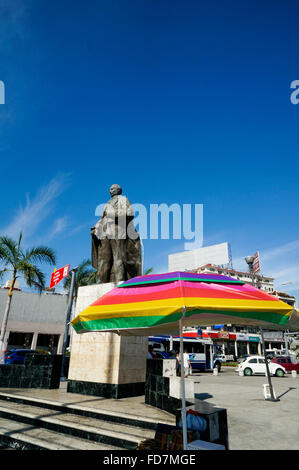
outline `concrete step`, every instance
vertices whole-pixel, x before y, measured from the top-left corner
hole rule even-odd
[[[9,402],[20,403],[56,411],[75,414],[81,416],[89,417],[114,423],[125,424],[137,427],[151,430],[155,430],[158,421],[167,424],[173,424],[173,417],[168,418],[164,417],[159,419],[146,416],[130,415],[122,411],[121,404],[117,410],[118,411],[92,408],[88,407],[79,403],[62,403],[57,401],[45,399],[41,397],[37,398],[25,396],[20,393],[16,394],[7,392],[0,392],[0,405],[4,401]]]
[[[67,435],[57,432],[42,428],[40,428],[20,422],[0,417],[0,440],[2,444],[18,450],[91,450],[95,451],[104,450],[123,450],[122,448],[101,443],[92,442],[85,439]]]
[[[17,401],[8,400],[0,400],[0,418],[11,421],[26,424],[30,427],[40,428],[65,435],[77,437],[83,439],[116,447],[124,449],[135,449],[137,444],[142,440],[154,437],[154,430],[113,422],[98,417],[83,416],[64,411],[63,407],[54,410],[29,404],[21,403]]]

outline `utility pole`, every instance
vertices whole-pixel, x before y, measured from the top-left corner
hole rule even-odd
[[[64,372],[65,366],[66,349],[67,347],[68,335],[70,319],[72,309],[74,290],[75,286],[76,272],[78,269],[78,267],[71,269],[71,283],[67,308],[66,317],[66,321],[65,328],[63,345],[62,354],[61,375],[60,380],[64,382],[66,379]]]
[[[266,352],[264,338],[262,327],[260,327],[260,332],[265,362],[266,368],[266,373],[268,380],[269,387],[270,393],[270,398],[266,398],[266,400],[271,401],[281,401],[277,398],[275,398],[274,392],[270,375],[270,373],[268,361],[266,354]],[[252,281],[252,284],[255,288],[255,282],[253,266],[254,258],[253,256],[248,256],[244,259],[248,265],[248,266]]]

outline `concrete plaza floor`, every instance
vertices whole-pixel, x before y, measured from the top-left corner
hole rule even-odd
[[[276,396],[280,401],[274,402],[264,400],[263,384],[267,383],[267,377],[261,376],[241,377],[235,372],[235,368],[227,368],[223,367],[221,372],[217,377],[210,373],[199,374],[193,376],[196,397],[210,403],[227,409],[228,421],[229,443],[230,450],[299,450],[299,375],[294,379],[290,373],[283,378],[271,377],[272,383]]]
[[[263,391],[263,385],[268,380],[263,376],[240,377],[233,368],[227,368],[223,367],[221,373],[215,377],[212,373],[202,373],[191,376],[186,380],[194,380],[195,397],[220,407],[226,408],[228,419],[229,445],[230,450],[299,450],[299,374],[295,379],[289,374],[283,378],[271,377],[276,397],[280,400],[276,402],[265,401]],[[28,389],[7,389],[1,388],[0,391],[37,400],[42,400],[99,411],[104,410],[113,413],[121,412],[129,417],[136,416],[149,418],[156,422],[175,423],[175,419],[173,415],[144,404],[143,396],[117,400],[70,393],[66,393],[66,383],[61,383],[60,389],[54,390]]]

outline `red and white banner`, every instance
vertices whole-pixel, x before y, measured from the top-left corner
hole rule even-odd
[[[57,270],[55,270],[52,274],[51,276],[50,287],[51,288],[55,287],[62,279],[68,276],[69,272],[69,266],[71,265],[67,265]]]
[[[256,252],[254,255],[253,270],[255,274],[259,273],[261,271],[260,266],[259,252]]]

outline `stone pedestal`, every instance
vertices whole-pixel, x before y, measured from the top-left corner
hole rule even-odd
[[[72,339],[67,391],[77,393],[113,398],[121,398],[125,397],[143,395],[146,373],[146,365],[148,346],[148,337],[132,336],[128,337],[109,332],[105,333],[98,332],[80,334],[74,333]],[[112,283],[80,287],[78,293],[75,316],[83,310],[93,302],[116,286]]]
[[[182,405],[181,398],[181,378],[176,376],[176,363],[175,359],[163,360],[165,359],[147,359],[147,373],[145,389],[145,403],[164,410],[175,415],[177,411]],[[189,406],[194,402],[194,384],[192,379],[185,379],[186,399],[186,405]]]
[[[175,398],[182,399],[182,382],[181,377],[170,377],[169,388],[169,394],[170,396]],[[185,396],[186,400],[194,401],[194,381],[191,379],[185,378],[184,383],[185,381]]]

